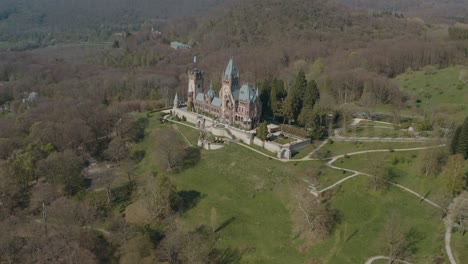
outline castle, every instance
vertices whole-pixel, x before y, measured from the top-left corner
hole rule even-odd
[[[192,111],[202,113],[208,113],[217,117],[219,121],[227,123],[232,125],[236,124],[246,129],[251,129],[259,125],[261,114],[261,103],[258,90],[254,85],[247,83],[241,86],[238,70],[232,56],[222,77],[222,86],[218,97],[213,89],[212,84],[206,94],[204,91],[204,73],[196,68],[188,72],[188,104]]]

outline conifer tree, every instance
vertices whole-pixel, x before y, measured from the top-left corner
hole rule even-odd
[[[468,157],[468,117],[467,117],[464,122],[462,126],[461,125],[460,133],[456,142],[456,153],[459,154],[463,155],[466,160]]]

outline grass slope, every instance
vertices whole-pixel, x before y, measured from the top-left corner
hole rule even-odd
[[[327,240],[317,243],[312,249],[303,253],[298,250],[299,241],[295,238],[288,208],[293,205],[293,190],[290,183],[309,178],[313,171],[321,167],[322,171],[318,178],[321,186],[327,186],[348,175],[336,170],[323,167],[324,163],[319,161],[282,163],[268,158],[236,144],[229,144],[222,149],[214,151],[203,151],[200,163],[196,166],[179,173],[170,175],[176,183],[179,190],[194,191],[200,192],[201,198],[195,206],[184,214],[181,224],[189,230],[202,225],[210,225],[211,208],[215,208],[217,213],[217,225],[221,246],[237,248],[242,252],[242,263],[307,263],[316,259],[320,263],[362,263],[371,256],[385,254],[380,247],[386,220],[391,213],[397,213],[406,226],[415,228],[424,237],[418,244],[418,250],[412,263],[429,263],[432,257],[443,252],[443,225],[439,218],[435,217],[433,209],[412,196],[396,188],[391,188],[388,192],[380,193],[368,191],[366,177],[358,177],[342,184],[336,190],[336,195],[332,200],[332,206],[340,212],[341,223]],[[142,143],[142,147],[148,152],[140,166],[141,173],[156,170],[154,159],[154,139],[162,125],[152,117],[147,139]],[[354,143],[335,142],[333,151],[344,153],[356,149]],[[186,137],[190,137],[190,130],[181,131]],[[368,145],[378,149],[384,147],[376,144]]]
[[[403,74],[397,77],[396,80],[401,89],[414,95],[416,100],[421,100],[420,107],[426,110],[444,111],[457,117],[462,118],[468,114],[468,85],[460,85],[459,76],[462,66],[458,66],[434,71],[434,74],[427,74],[423,71],[416,71]]]

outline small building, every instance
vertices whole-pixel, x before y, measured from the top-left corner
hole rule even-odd
[[[280,131],[280,126],[273,124],[269,124],[268,126],[267,124],[267,129],[269,134],[272,134],[276,132]]]
[[[27,99],[28,102],[32,102],[36,101],[39,97],[39,94],[37,92],[33,92],[31,93],[30,93]]]
[[[177,42],[171,42],[170,46],[174,49],[178,50],[181,49],[191,49],[191,46],[183,43]]]

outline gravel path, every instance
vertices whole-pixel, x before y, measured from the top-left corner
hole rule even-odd
[[[375,256],[370,258],[364,263],[367,264],[372,264],[374,261],[379,260],[393,260],[389,257],[385,256]],[[394,262],[397,262],[405,264],[410,264],[412,263],[403,260],[393,259]]]
[[[334,166],[333,163],[339,159],[344,157],[346,155],[339,155],[331,158],[326,164],[327,166],[334,169],[342,171],[347,171],[353,173],[353,175],[347,177],[317,192],[313,186],[311,186],[314,190],[309,191],[314,195],[317,196],[321,193],[330,190],[343,183],[360,175],[371,177],[371,175],[362,172]],[[332,138],[333,140],[350,141],[387,141],[392,142],[400,140],[405,142],[426,141],[432,140],[433,139],[417,138],[418,139],[410,138],[354,138],[338,137],[340,136]],[[313,161],[320,160],[310,158],[309,155],[314,153],[319,149],[325,145],[328,142],[326,141],[315,150],[303,159],[297,160],[292,159],[288,160],[279,159],[275,157],[266,154],[260,151],[241,143],[238,143],[239,145],[249,149],[261,155],[277,161],[286,162]],[[457,264],[453,256],[450,243],[451,237],[452,225],[446,221],[443,221],[446,227],[445,240],[445,246],[446,252],[451,264]],[[390,182],[389,183],[403,190],[414,195],[424,201],[437,208],[442,209],[440,206],[421,195],[410,189],[396,183]],[[441,147],[446,145],[438,145],[436,146],[423,147],[400,149],[395,149],[394,152],[415,151]],[[355,152],[346,154],[348,156],[360,155],[368,153],[389,152],[388,148],[387,149],[371,150]],[[375,261],[385,259],[389,260],[391,258],[384,256],[376,256],[368,259],[364,264],[371,264]],[[166,119],[166,120],[196,129],[196,128],[183,123]],[[393,260],[405,264],[409,264],[411,263],[401,260]],[[357,120],[355,119],[352,125],[356,125],[362,120]]]

